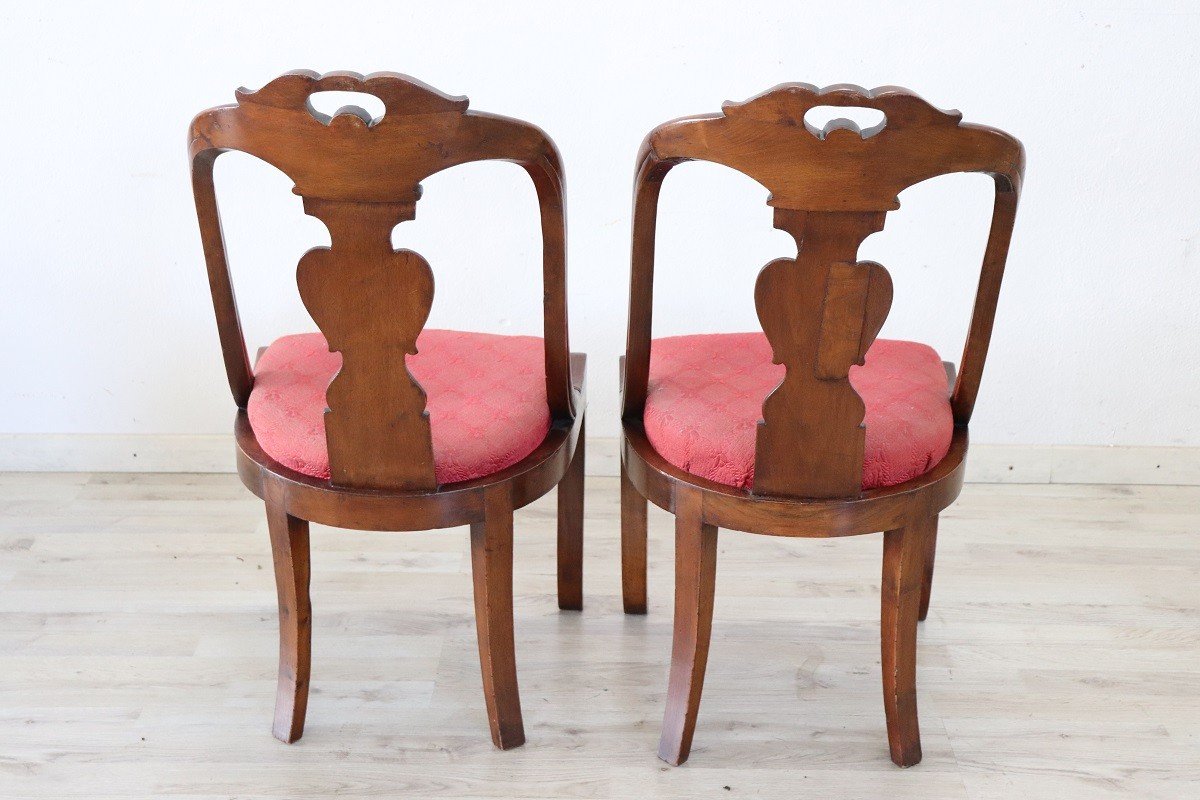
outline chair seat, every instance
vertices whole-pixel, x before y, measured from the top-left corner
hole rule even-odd
[[[772,363],[772,348],[763,333],[682,335],[653,341],[644,422],[646,438],[666,461],[692,475],[746,490],[753,484],[757,425],[762,417],[762,402],[784,377],[785,367]],[[877,340],[867,352],[864,365],[850,368],[850,383],[864,401],[866,434],[862,488],[879,488],[900,484],[928,472],[944,458],[950,448],[954,424],[948,397],[947,375],[938,354],[926,345],[909,341]]]
[[[542,338],[427,329],[417,339],[418,354],[407,357],[409,371],[426,392],[431,431],[435,478],[440,485],[487,476],[517,463],[539,447],[551,428],[545,381],[544,347]],[[341,367],[341,354],[329,352],[325,338],[320,332],[281,337],[264,350],[255,371],[255,381],[247,409],[250,425],[262,450],[287,468],[316,478],[329,479],[330,469],[324,422],[327,386]]]

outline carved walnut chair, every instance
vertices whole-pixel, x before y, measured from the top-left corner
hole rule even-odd
[[[627,352],[623,365],[622,524],[623,596],[626,613],[646,613],[646,499],[675,514],[675,621],[669,688],[658,756],[675,765],[689,758],[711,634],[718,527],[777,536],[828,537],[884,532],[882,591],[882,666],[885,710],[892,761],[905,767],[921,760],[915,688],[916,629],[927,610],[939,513],[960,494],[968,438],[967,427],[980,383],[1023,175],[1022,144],[996,129],[960,123],[959,113],[940,111],[905,89],[837,86],[824,89],[787,83],[743,103],[725,103],[722,113],[670,121],[652,131],[641,146],[634,195],[632,278]],[[763,333],[672,337],[651,341],[655,227],[660,187],[670,168],[689,159],[720,163],[748,175],[769,189],[775,227],[793,235],[799,253],[767,264],[758,275],[754,295]],[[875,340],[892,302],[891,277],[880,264],[856,261],[859,246],[899,205],[897,193],[926,179],[953,172],[981,172],[995,179],[995,207],[960,373],[922,343]],[[819,131],[804,121],[807,112],[817,106],[864,107],[884,112],[884,122],[863,132],[847,120],[836,120]]]
[[[309,522],[359,530],[414,531],[469,525],[477,628],[485,698],[494,745],[504,750],[524,743],[514,650],[512,591],[513,512],[558,486],[558,607],[581,609],[585,356],[568,351],[563,176],[560,153],[542,130],[525,122],[467,110],[467,98],[448,96],[405,75],[299,72],[283,75],[257,91],[238,90],[237,103],[204,111],[192,122],[189,145],[195,198],[227,375],[238,409],[235,424],[238,470],[245,485],[265,502],[278,592],[280,653],[274,736],[294,742],[303,731],[310,676]],[[453,166],[480,160],[506,160],[522,166],[533,180],[540,207],[543,244],[544,338],[423,329],[433,300],[433,275],[427,262],[414,251],[392,249],[391,234],[397,224],[414,218],[422,179]],[[249,364],[231,282],[214,191],[213,164],[227,150],[244,151],[277,167],[292,179],[306,211],[328,227],[332,246],[312,248],[298,263],[299,295],[322,333],[285,336],[260,352],[255,370]],[[313,110],[309,95],[329,90],[368,93],[382,100],[386,114],[375,120],[358,107],[343,107],[331,118]]]

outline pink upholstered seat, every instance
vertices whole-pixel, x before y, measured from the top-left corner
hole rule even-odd
[[[418,353],[408,358],[408,368],[427,394],[436,480],[441,484],[468,480],[495,473],[520,461],[536,449],[548,433],[550,422],[545,383],[544,347],[542,338],[427,329],[417,338]],[[323,416],[326,408],[326,389],[341,365],[341,354],[329,352],[323,334],[309,333],[282,337],[269,346],[259,360],[247,411],[253,432],[263,450],[282,465],[312,477],[329,479],[330,471]]]
[[[647,439],[667,462],[691,474],[734,487],[750,488],[753,482],[756,432],[764,398],[783,380],[784,366],[773,364],[770,344],[762,333],[683,335],[653,341],[644,422]],[[947,377],[937,352],[922,343],[878,339],[869,350],[863,367],[852,367],[849,381],[865,403],[866,434],[863,489],[891,486],[919,476],[933,468],[948,453],[953,433],[953,419],[947,395]]]

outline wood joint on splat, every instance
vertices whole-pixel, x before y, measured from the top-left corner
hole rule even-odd
[[[865,407],[848,380],[850,368],[861,363],[888,314],[893,293],[889,273],[879,264],[854,260],[862,240],[883,226],[884,213],[811,212],[791,209],[776,209],[776,225],[794,236],[798,250],[796,259],[778,259],[764,267],[755,286],[756,307],[776,363],[786,366],[783,381],[765,398],[756,444],[755,493],[811,497],[854,496],[860,492],[865,431],[862,425]]]

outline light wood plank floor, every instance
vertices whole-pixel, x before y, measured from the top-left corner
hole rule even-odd
[[[972,798],[1130,798],[1176,800],[1200,797],[1200,488],[970,485],[943,520],[932,611],[920,634],[919,687],[925,761],[906,771],[887,760],[877,634],[881,539],[877,535],[837,541],[787,540],[721,532],[713,649],[691,762],[669,769],[654,757],[669,657],[672,555],[670,517],[651,509],[651,608],[648,617],[623,617],[618,597],[618,488],[615,479],[588,478],[585,612],[559,613],[554,602],[553,496],[517,514],[516,638],[528,745],[505,754],[492,750],[484,712],[473,626],[466,529],[424,534],[356,533],[313,527],[314,667],[307,730],[301,742],[288,747],[270,737],[277,643],[271,563],[261,506],[231,475],[0,475],[0,796],[74,798],[462,797],[473,798]]]

